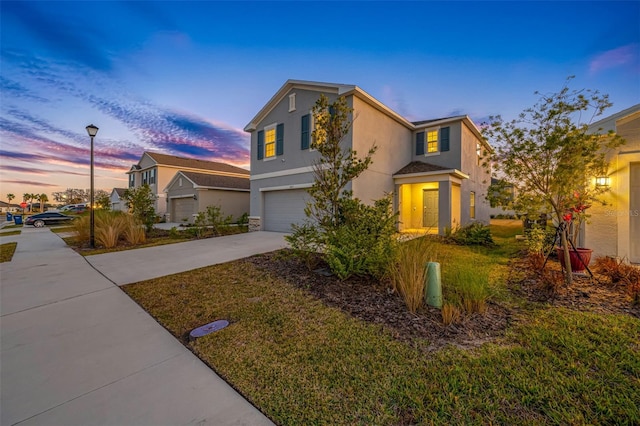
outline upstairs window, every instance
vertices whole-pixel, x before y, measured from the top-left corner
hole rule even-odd
[[[435,154],[442,152],[450,151],[450,127],[444,127],[439,129],[433,129],[422,132],[418,132],[416,135],[415,156]]]
[[[280,123],[281,124],[275,124],[265,127],[264,130],[260,130],[257,135],[257,160],[266,159],[271,159],[278,155],[283,155],[284,149],[284,124]]]
[[[438,130],[434,130],[432,131],[428,131],[427,134],[427,153],[433,153],[438,152]]]
[[[129,176],[129,188],[133,188],[135,185],[135,176],[132,172]]]
[[[277,128],[273,127],[265,130],[265,155],[264,153],[265,158],[275,157],[276,133],[276,129]]]
[[[476,217],[476,209],[475,211],[476,203],[476,198],[475,193],[476,192],[472,191],[470,193],[470,219],[475,219]]]
[[[307,114],[301,117],[301,150],[309,149],[310,145],[311,135],[311,114]]]

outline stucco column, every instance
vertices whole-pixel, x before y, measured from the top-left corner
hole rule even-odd
[[[449,181],[439,181],[439,190],[438,223],[438,230],[440,235],[443,235],[445,232],[445,228],[451,227],[451,201],[452,183]]]

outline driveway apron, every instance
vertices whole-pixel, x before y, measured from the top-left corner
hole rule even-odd
[[[271,425],[270,421],[189,351],[115,285],[47,228],[38,229],[25,227],[16,239],[18,245],[12,261],[0,264],[0,421],[2,425],[29,424],[58,425],[172,425],[195,424],[230,425]]]

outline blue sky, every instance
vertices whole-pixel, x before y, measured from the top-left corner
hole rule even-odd
[[[249,136],[241,130],[287,79],[355,84],[408,119],[419,120],[467,113],[478,124],[495,113],[511,119],[536,101],[535,90],[550,94],[560,89],[569,75],[576,75],[570,87],[596,89],[609,94],[614,105],[607,113],[614,113],[640,102],[640,2],[215,2],[205,1],[65,2],[1,1],[0,6],[0,165],[0,200],[8,194],[43,193],[89,186],[89,140],[84,127],[92,122],[100,128],[95,140],[96,188],[126,187],[126,172],[145,150],[230,163],[245,167],[249,165]]]

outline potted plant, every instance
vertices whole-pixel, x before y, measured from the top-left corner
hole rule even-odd
[[[586,196],[584,192],[582,196],[579,192],[574,192],[575,205],[566,210],[562,218],[563,222],[560,226],[561,231],[566,233],[566,239],[569,243],[569,253],[571,269],[572,272],[582,273],[588,266],[590,262],[593,250],[588,248],[578,247],[578,237],[583,224],[588,217],[586,210],[591,206],[585,202],[591,197]],[[564,251],[564,247],[556,247],[558,258],[564,270],[566,269]]]

